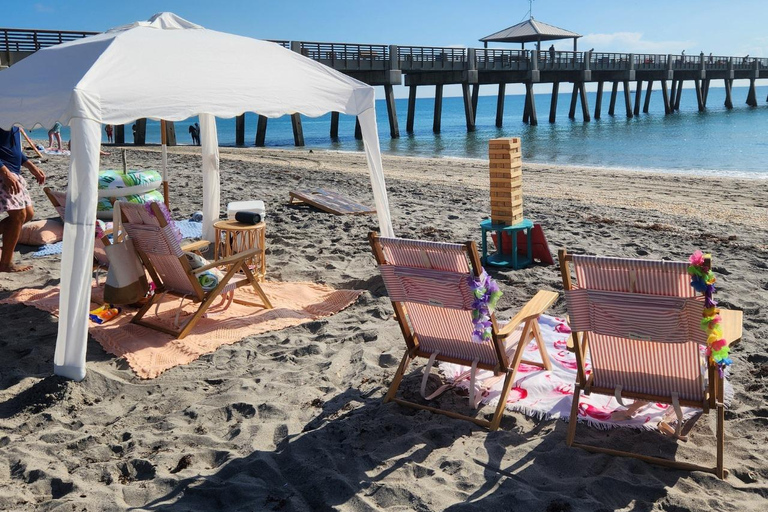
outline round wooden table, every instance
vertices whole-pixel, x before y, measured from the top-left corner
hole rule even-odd
[[[225,257],[256,248],[261,249],[256,255],[246,260],[247,264],[259,281],[263,281],[266,273],[265,242],[266,225],[263,221],[257,224],[249,224],[241,223],[235,220],[221,220],[214,223],[216,243],[214,245],[214,259],[217,260],[221,257]]]

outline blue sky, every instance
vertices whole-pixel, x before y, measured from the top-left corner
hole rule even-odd
[[[33,1],[3,0],[2,26],[12,28],[25,28],[99,31],[149,17],[156,12],[171,11],[189,20],[209,28],[257,38],[356,43],[482,47],[479,38],[527,19],[529,0],[482,1],[470,0],[338,0],[334,1],[312,0],[261,1],[257,0],[188,0],[184,1],[132,0],[125,2],[85,0],[57,1],[49,0]],[[533,15],[538,20],[582,34],[578,49],[602,51],[648,53],[712,53],[716,55],[753,56],[768,57],[768,31],[764,28],[768,15],[768,1],[764,0],[644,0],[533,0]],[[554,42],[557,49],[572,50],[572,41]],[[446,90],[446,95],[456,95],[458,89]],[[405,94],[404,88],[398,88],[398,97]],[[431,91],[423,91],[425,96],[432,95]]]

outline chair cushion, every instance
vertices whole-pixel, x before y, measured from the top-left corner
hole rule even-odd
[[[18,243],[33,246],[39,246],[56,243],[62,240],[63,234],[63,223],[57,219],[50,219],[46,220],[39,220],[26,223],[23,225]]]

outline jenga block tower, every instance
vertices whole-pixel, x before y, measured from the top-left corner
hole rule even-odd
[[[513,225],[523,221],[522,194],[522,166],[520,138],[501,138],[489,140],[491,215],[492,223],[497,224]]]

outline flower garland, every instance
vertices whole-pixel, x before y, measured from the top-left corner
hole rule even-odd
[[[706,354],[717,366],[720,376],[723,377],[725,370],[732,362],[729,357],[729,346],[723,336],[720,312],[713,297],[715,290],[715,277],[711,269],[711,255],[705,255],[698,249],[689,258],[690,264],[687,271],[691,276],[691,286],[698,292],[703,294],[705,301],[701,326],[708,334]]]
[[[469,277],[470,285],[474,296],[472,316],[473,326],[472,340],[476,343],[484,343],[492,338],[493,326],[490,316],[494,312],[497,303],[502,294],[496,282],[483,270],[481,274],[477,278]]]

